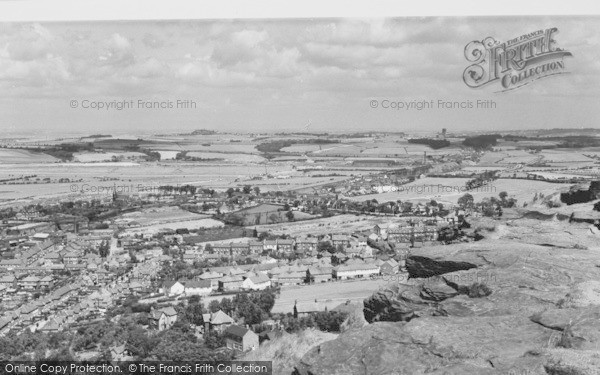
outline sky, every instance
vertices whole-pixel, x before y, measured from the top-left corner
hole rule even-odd
[[[57,23],[0,23],[0,131],[5,134],[20,133],[54,134],[69,132],[86,134],[109,133],[173,133],[201,129],[236,132],[377,131],[430,132],[446,128],[450,131],[497,131],[519,129],[599,127],[600,113],[600,17],[549,17],[527,17],[327,19],[61,22]],[[550,26],[560,29],[555,38],[558,46],[572,53],[574,57],[565,59],[567,73],[539,80],[517,90],[500,93],[498,84],[476,89],[466,87],[461,76],[469,64],[463,51],[469,42],[491,36],[502,42]],[[400,110],[389,108],[391,102],[432,101],[494,101],[496,108]],[[195,102],[192,108],[139,108],[141,102],[171,102],[176,107],[177,100]],[[133,105],[122,110],[89,108],[97,103],[132,101]]]

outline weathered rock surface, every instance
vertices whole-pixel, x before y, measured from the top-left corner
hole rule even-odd
[[[466,270],[477,267],[477,264],[467,263],[469,262],[463,262],[440,260],[436,260],[421,256],[410,256],[406,261],[406,267],[410,277],[413,278],[422,278],[431,277],[444,274],[450,272],[462,270]]]
[[[393,285],[387,289],[379,291],[369,298],[364,303],[364,314],[366,321],[370,323],[381,321],[408,321],[421,314],[430,310],[432,306],[420,298],[420,287],[416,286]]]
[[[350,329],[335,340],[321,344],[308,352],[297,366],[295,372],[302,375],[361,374],[599,374],[600,365],[600,239],[583,224],[569,224],[557,221],[539,221],[525,218],[503,221],[482,241],[454,245],[425,247],[411,250],[411,277],[425,276],[378,291],[364,302],[364,313],[369,325],[359,329]],[[485,285],[492,293],[473,299],[466,293],[476,283]]]

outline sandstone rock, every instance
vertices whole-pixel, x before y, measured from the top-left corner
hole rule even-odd
[[[544,366],[545,369],[548,374],[559,374],[582,375],[600,375],[600,353],[597,351],[589,351],[560,349],[552,349],[545,352],[546,362]]]
[[[411,278],[426,278],[444,274],[445,273],[461,270],[465,270],[478,267],[477,265],[466,262],[460,262],[441,260],[435,260],[430,258],[419,256],[410,256],[406,261],[406,267]]]
[[[423,285],[420,295],[423,299],[438,302],[457,296],[459,293],[456,289],[447,284],[443,278],[439,277],[434,277],[429,280],[425,283]]]
[[[368,323],[382,321],[407,321],[419,315],[419,313],[431,308],[432,307],[419,297],[421,287],[416,286],[392,285],[387,289],[377,292],[364,301],[364,316]]]
[[[561,347],[586,350],[600,350],[600,307],[579,309],[572,308],[562,309],[550,309],[531,316],[531,320],[547,328],[558,331],[552,338],[549,346],[554,347]]]
[[[376,322],[362,328],[345,332],[335,340],[323,344],[306,354],[296,369],[298,374],[326,375],[333,374],[529,374],[598,374],[600,351],[600,283],[589,280],[600,280],[598,237],[591,234],[586,225],[527,219],[516,219],[505,222],[495,230],[493,240],[411,249],[410,267],[412,284],[378,292],[363,302],[366,321]],[[473,298],[452,292],[465,290],[475,282],[485,283],[493,292],[484,298]]]
[[[576,284],[566,298],[564,304],[567,307],[584,307],[596,305],[596,306],[600,306],[600,281],[593,280],[589,280],[581,283]]]
[[[499,321],[489,318],[475,318],[480,321],[461,320],[453,322],[448,318],[424,318],[414,319],[407,323],[396,323],[384,322],[371,324],[360,330],[350,331],[342,334],[335,340],[321,344],[307,353],[296,368],[295,375],[376,374],[507,374],[509,370],[530,371],[529,374],[543,374],[543,362],[541,358],[526,355],[528,350],[544,343],[549,338],[544,328],[530,321],[518,322],[523,324],[520,331],[513,331],[508,320]]]

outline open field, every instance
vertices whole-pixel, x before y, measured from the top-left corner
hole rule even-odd
[[[143,226],[179,221],[204,219],[210,217],[209,215],[204,215],[192,213],[173,206],[166,206],[168,207],[152,208],[130,213],[125,213],[115,220],[121,220],[127,222],[135,221],[138,225]]]
[[[390,282],[382,279],[364,279],[366,280],[346,281],[340,281],[302,286],[296,286],[282,287],[280,296],[276,301],[274,306],[272,312],[277,313],[292,313],[295,302],[302,303],[313,303],[316,301],[319,306],[326,307],[330,310],[343,303],[349,300],[355,302],[361,302],[366,298],[370,296],[381,287]]]
[[[357,201],[363,201],[375,199],[379,202],[394,201],[416,200],[427,201],[434,199],[439,202],[446,202],[455,204],[460,197],[466,193],[472,194],[476,202],[487,197],[498,197],[499,192],[506,191],[510,197],[514,197],[520,205],[524,202],[530,201],[536,193],[550,194],[563,187],[563,185],[540,181],[528,180],[502,179],[494,181],[491,185],[468,191],[464,188],[468,178],[436,178],[426,177],[400,187],[400,191],[378,194],[373,194],[351,197],[349,199]]]
[[[5,191],[0,195],[0,199],[20,199],[31,197],[65,196],[76,193],[83,195],[100,195],[113,193],[107,189],[116,185],[126,187],[128,193],[145,192],[151,192],[164,185],[183,185],[187,184],[222,189],[237,185],[236,179],[241,186],[253,178],[265,174],[265,165],[186,162],[144,162],[140,163],[126,162],[100,163],[0,164],[0,179],[17,177],[29,175],[37,175],[40,179],[49,178],[54,181],[63,178],[78,182],[74,188],[71,183],[54,183],[15,185],[5,185],[0,190]],[[268,166],[267,172],[276,175],[281,173],[290,174],[294,171],[291,165],[283,164],[273,164]]]
[[[393,219],[389,217],[369,216],[362,216],[346,214],[330,217],[304,221],[283,223],[277,224],[256,226],[256,229],[260,232],[268,231],[274,234],[286,234],[293,233],[297,236],[306,235],[316,235],[336,233],[350,233],[357,231],[370,230],[376,224],[380,224]]]
[[[190,230],[194,229],[205,228],[213,228],[222,227],[225,225],[222,222],[211,218],[204,218],[202,219],[198,219],[181,221],[167,222],[167,223],[148,225],[143,227],[127,229],[125,232],[126,234],[143,233],[156,233],[163,229],[168,229],[175,230],[181,228],[186,228]]]
[[[576,150],[571,150],[557,149],[555,150],[543,150],[540,154],[544,157],[544,161],[554,163],[588,163],[593,160],[583,154],[588,154],[584,151]]]
[[[342,146],[344,145],[336,143],[332,143],[330,144],[296,144],[280,149],[285,152],[298,153],[308,153],[317,151],[325,149],[329,149]]]
[[[42,163],[54,163],[60,160],[49,155],[41,153],[36,153],[24,150],[10,149],[0,149],[0,164],[19,164]]]
[[[244,225],[248,226],[266,224],[280,223],[289,221],[286,216],[288,211],[283,211],[283,206],[270,204],[261,204],[257,206],[248,208],[237,211],[232,214],[242,219]],[[293,211],[294,220],[306,220],[314,218],[314,216],[303,212]]]

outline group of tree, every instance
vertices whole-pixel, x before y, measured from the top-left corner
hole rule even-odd
[[[294,312],[286,314],[286,315],[275,317],[280,320],[283,327],[288,333],[292,333],[297,332],[311,328],[315,328],[325,332],[340,332],[340,328],[342,324],[346,319],[348,315],[344,312],[332,311],[324,311],[311,313],[304,316],[299,316],[295,308]]]
[[[214,312],[221,310],[235,319],[243,319],[244,323],[252,325],[259,324],[264,320],[269,318],[270,314],[275,302],[275,292],[272,290],[259,291],[248,293],[241,293],[237,294],[231,298],[224,298],[219,301],[215,300],[211,301],[208,307],[208,312]]]
[[[497,179],[496,171],[485,171],[474,178],[466,182],[465,186],[467,190],[472,190],[488,184],[493,181]]]
[[[508,194],[504,191],[499,193],[499,199],[495,197],[486,197],[479,202],[475,203],[473,195],[467,193],[460,197],[457,202],[460,208],[467,210],[471,210],[474,209],[480,212],[485,216],[502,216],[503,212],[502,208],[511,208],[516,206],[517,200],[512,197],[508,198]]]
[[[503,137],[499,134],[484,134],[486,135],[481,135],[470,137],[465,138],[462,144],[467,147],[471,147],[477,149],[489,149],[497,144],[498,139]]]
[[[171,195],[175,193],[179,194],[188,195],[195,195],[196,191],[197,191],[197,187],[190,185],[175,186],[169,185],[165,185],[163,186],[159,186],[158,189],[161,192],[165,195]]]
[[[433,149],[440,149],[446,147],[448,147],[450,144],[449,140],[441,139],[419,138],[417,139],[409,139],[408,142],[414,144],[421,144],[426,145]]]

